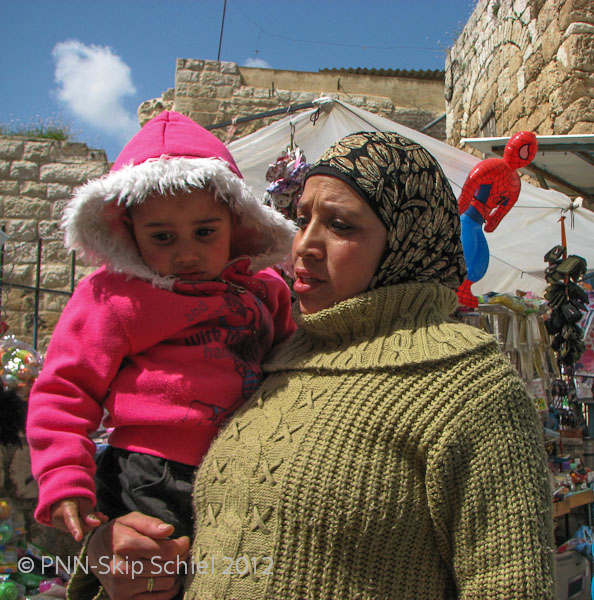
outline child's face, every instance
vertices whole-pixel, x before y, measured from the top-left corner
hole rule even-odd
[[[200,190],[196,189],[189,193],[178,192],[164,195],[154,194],[148,197],[143,203],[132,206],[129,212],[130,225],[138,248],[145,264],[162,276],[174,276],[179,279],[195,281],[216,279],[229,261],[232,225],[231,213],[227,205],[216,200],[214,193],[206,189]]]

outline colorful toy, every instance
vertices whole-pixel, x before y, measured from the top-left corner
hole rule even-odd
[[[0,376],[5,386],[10,389],[21,389],[29,387],[33,383],[41,368],[41,358],[38,352],[30,345],[16,339],[14,335],[8,335],[0,339]]]
[[[266,180],[272,183],[266,188],[266,192],[263,203],[276,209],[288,219],[295,220],[297,203],[303,190],[303,182],[309,166],[303,153],[297,146],[292,146],[277,158],[276,162],[270,165],[266,173]]]
[[[13,582],[7,580],[0,583],[0,600],[17,600],[19,597],[19,591],[17,585]]]
[[[478,305],[478,299],[471,293],[471,285],[482,278],[488,268],[489,260],[489,251],[484,232],[491,232],[495,230],[503,218],[515,204],[519,195],[521,184],[520,178],[516,170],[526,166],[532,161],[537,151],[537,140],[534,132],[522,131],[512,136],[506,145],[502,159],[491,158],[481,161],[468,175],[458,200],[458,207],[461,217],[462,232],[461,237],[468,272],[467,278],[457,290],[460,303],[473,308]]]

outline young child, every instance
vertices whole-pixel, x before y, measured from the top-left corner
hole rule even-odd
[[[165,111],[147,123],[125,146],[109,174],[79,187],[64,214],[65,245],[102,267],[80,282],[55,328],[42,369],[30,396],[27,424],[33,474],[39,484],[39,501],[35,516],[39,522],[69,531],[75,540],[107,519],[136,510],[156,516],[175,526],[175,535],[191,535],[191,487],[194,471],[222,423],[257,388],[261,380],[260,362],[271,348],[294,333],[288,286],[269,266],[282,261],[289,251],[294,227],[277,212],[260,204],[248,189],[229,151],[216,137],[184,115]],[[107,448],[98,456],[95,480],[94,443],[88,438],[99,426],[106,410],[105,426],[114,428]]]

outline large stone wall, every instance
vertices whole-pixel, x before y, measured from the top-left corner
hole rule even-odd
[[[235,63],[193,59],[177,59],[174,89],[167,90],[160,98],[146,101],[138,109],[141,125],[163,109],[172,109],[188,116],[204,126],[226,122],[235,119],[311,101],[323,95],[339,99],[415,129],[421,129],[446,113],[443,93],[443,78],[441,72],[408,72],[404,75],[379,75],[341,71],[332,71],[316,73],[240,67]],[[285,116],[281,114],[238,124],[232,129],[217,129],[212,132],[226,141],[246,135]],[[445,141],[445,118],[429,128],[426,133]]]
[[[480,0],[462,33],[449,51],[446,61],[445,93],[447,109],[447,142],[457,147],[462,137],[503,136],[522,130],[531,130],[540,135],[577,134],[594,134],[594,3],[590,0]]]
[[[0,222],[9,237],[4,247],[2,299],[2,318],[9,326],[8,333],[27,343],[33,343],[34,308],[35,294],[31,290],[11,286],[6,284],[35,287],[37,276],[38,241],[42,239],[39,284],[43,289],[69,291],[71,278],[70,257],[64,247],[60,221],[65,204],[70,198],[74,189],[91,178],[99,176],[108,171],[109,165],[104,150],[90,150],[85,144],[30,138],[1,136],[0,141]],[[68,296],[41,292],[39,298],[38,342],[40,350],[45,350],[53,329]],[[77,280],[89,271],[77,265],[75,276]]]
[[[33,344],[35,292],[31,289],[36,285],[39,242],[42,238],[39,286],[45,290],[39,293],[38,348],[43,356],[54,327],[69,296],[50,291],[69,292],[71,284],[71,257],[64,248],[62,231],[59,226],[63,210],[74,189],[90,178],[100,176],[108,170],[109,166],[104,150],[91,150],[84,144],[29,138],[0,136],[0,223],[9,237],[5,243],[1,291],[2,307],[1,319],[9,325],[8,333],[25,343]],[[0,497],[9,497],[25,528],[26,539],[65,559],[77,556],[79,548],[70,536],[57,530],[39,525],[33,520],[33,511],[37,502],[37,486],[31,475],[29,452],[26,446],[5,446],[0,439]],[[77,264],[75,272],[76,281],[90,270]],[[21,390],[21,395],[26,399],[27,391]]]

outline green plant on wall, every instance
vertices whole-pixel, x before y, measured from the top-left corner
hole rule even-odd
[[[72,130],[71,124],[67,123],[60,117],[43,119],[39,116],[25,123],[19,121],[15,121],[8,123],[0,123],[0,135],[7,136],[32,137],[62,141],[71,141],[75,138],[75,134]]]

